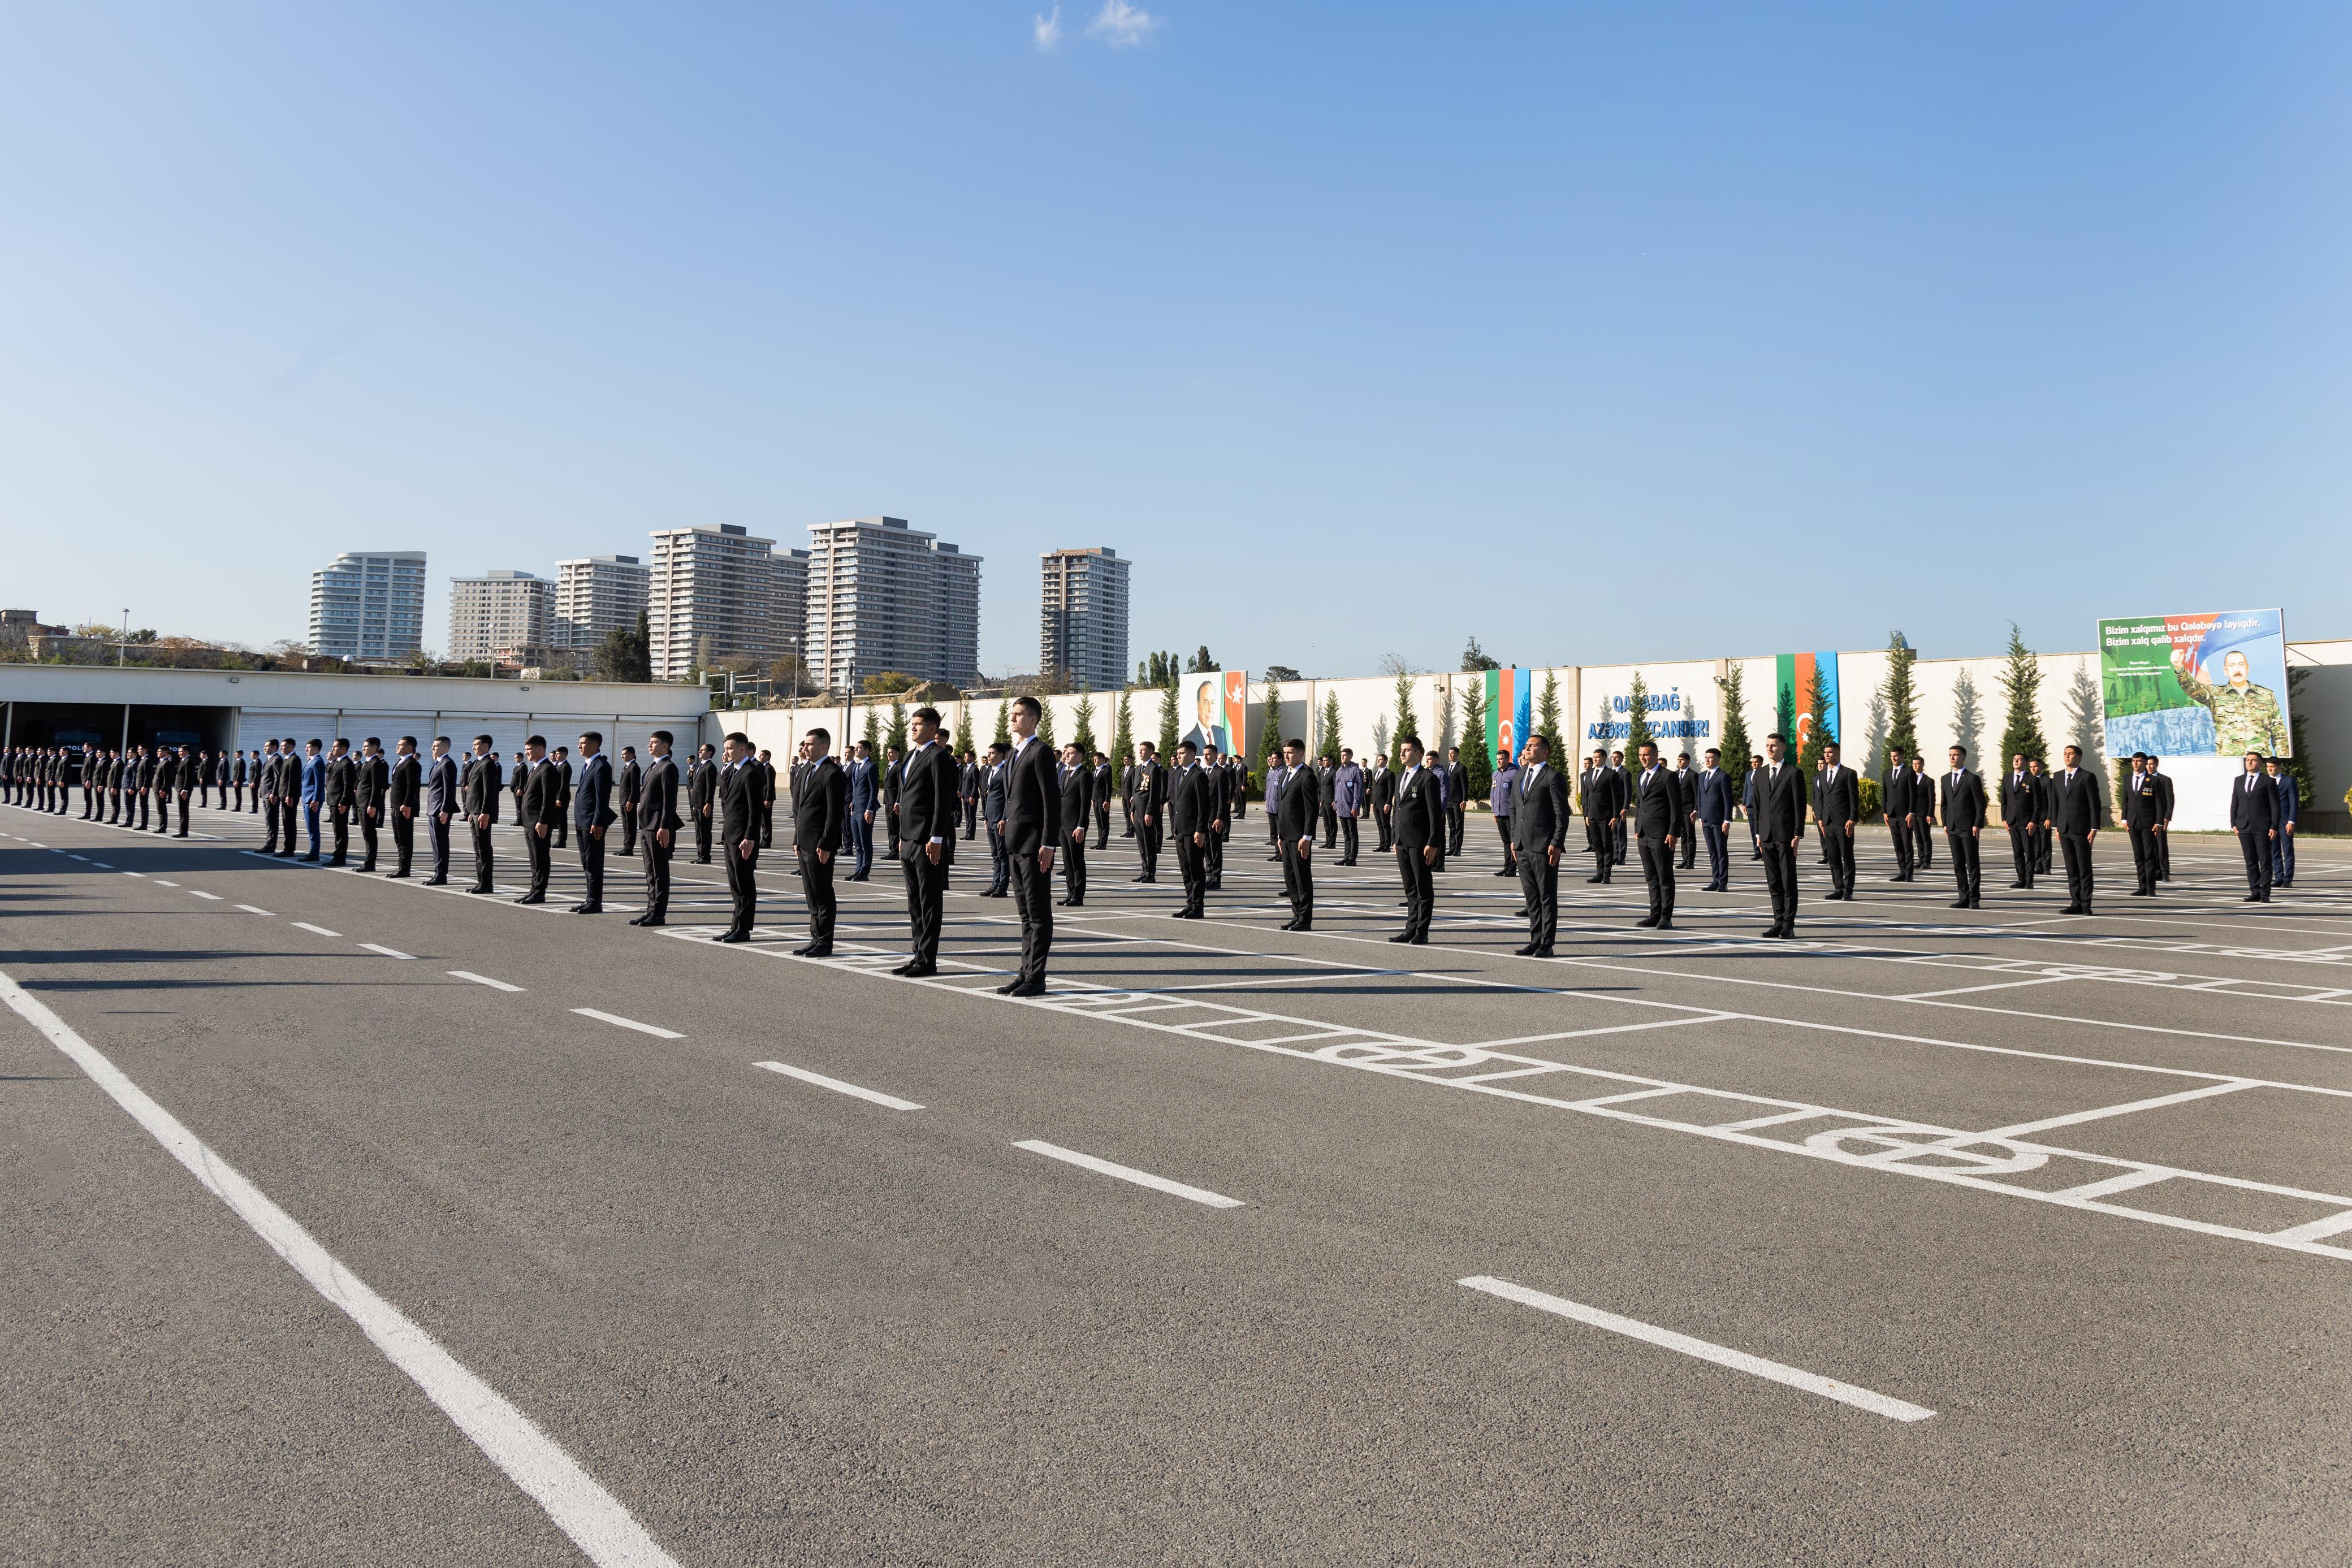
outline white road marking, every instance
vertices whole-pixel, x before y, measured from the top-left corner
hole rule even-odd
[[[1457,1281],[1459,1285],[1784,1385],[1901,1422],[1919,1422],[1934,1416],[1934,1410],[1851,1385],[1488,1276],[1475,1276]]]
[[[2352,1209],[2274,1233],[2281,1239],[2302,1241],[2315,1240],[2352,1229]]]
[[[1013,1146],[1220,1209],[1244,1207],[1244,1201],[1190,1186],[1131,1167],[1109,1162],[1036,1140],[1019,1141]]]
[[[610,1493],[524,1414],[330,1254],[308,1231],[131,1081],[110,1061],[5,975],[0,975],[0,998],[46,1036],[332,1305],[340,1310],[601,1568],[677,1568],[675,1561]]]
[[[72,854],[68,857],[79,861],[87,862],[89,857],[77,854]]]
[[[579,1015],[587,1017],[616,1026],[664,1039],[673,1040],[686,1038],[682,1033],[634,1020],[593,1009],[577,1008],[570,1009]]]
[[[2262,1086],[2253,1081],[2237,1081],[2205,1085],[2196,1089],[2007,1126],[1979,1135],[1988,1138],[2012,1138],[2050,1129],[2149,1110]]]
[[[102,869],[110,870],[115,869],[110,863],[106,862],[92,862],[91,863],[95,869]]]
[[[289,923],[297,928],[305,930],[320,936],[331,937],[340,936],[339,933],[310,923],[296,921]]]
[[[180,884],[164,879],[155,878],[158,885],[168,887],[177,888]]]
[[[2165,1168],[2144,1168],[2062,1190],[2051,1195],[2053,1200],[2064,1202],[2089,1202],[2117,1193],[2170,1179],[2176,1173]]]
[[[377,944],[370,943],[362,943],[359,945],[362,948],[390,957],[402,960],[413,960],[415,956]]]
[[[124,871],[120,873],[132,877],[144,879],[145,873],[142,873],[130,871]]]
[[[217,902],[222,901],[222,895],[200,890],[189,890],[194,897]]]
[[[236,910],[268,917],[274,917],[271,912],[248,904],[240,904],[233,905]]]
[[[524,988],[467,971],[448,971],[451,976],[496,989],[511,993],[524,992]]]
[[[753,1064],[761,1068],[824,1088],[898,1110],[919,1111],[925,1107],[918,1103],[782,1062],[764,1061]]]

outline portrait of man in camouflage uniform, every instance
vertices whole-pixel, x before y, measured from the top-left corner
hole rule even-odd
[[[2288,755],[2292,747],[2289,732],[2275,693],[2251,681],[2249,661],[2242,650],[2231,649],[2221,659],[2225,683],[2216,687],[2202,680],[2189,652],[2175,649],[2173,659],[2180,686],[2190,698],[2210,709],[2214,722],[2216,755],[2234,756],[2254,751],[2268,755]]]

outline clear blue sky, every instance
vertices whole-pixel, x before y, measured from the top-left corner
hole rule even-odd
[[[1035,4],[942,3],[782,5],[12,6],[0,24],[0,596],[10,604],[253,642],[301,635],[309,570],[344,548],[429,549],[428,637],[438,638],[449,574],[641,547],[649,528],[725,521],[803,542],[808,522],[887,511],[984,556],[982,660],[992,670],[1034,665],[1037,552],[1105,542],[1137,559],[1135,647],[1209,645],[1227,664],[1368,673],[1384,653],[1446,668],[1474,629],[1501,658],[1543,664],[1877,644],[1897,624],[1930,654],[1993,650],[2014,618],[2042,648],[2088,647],[2097,614],[2284,604],[2292,635],[2351,635],[2352,7],[2327,5],[1065,5],[1047,48]]]

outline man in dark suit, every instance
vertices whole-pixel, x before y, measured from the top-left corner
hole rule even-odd
[[[1632,800],[1632,775],[1622,749],[1612,749],[1606,761],[1615,777],[1621,812],[1612,824],[1612,865],[1622,865],[1626,862],[1628,847],[1628,820]]]
[[[1696,854],[1700,837],[1698,832],[1696,791],[1696,777],[1690,764],[1689,753],[1677,753],[1674,773],[1685,807],[1686,818],[1678,830],[1681,835],[1677,870],[1694,869]]]
[[[772,832],[774,810],[778,787],[778,774],[770,750],[762,748],[758,751],[756,760],[760,772],[758,832],[761,847],[764,851],[772,847]]]
[[[747,736],[732,731],[724,737],[722,760],[718,769],[714,789],[714,816],[719,851],[725,860],[731,905],[730,925],[713,941],[734,944],[749,943],[754,931],[757,898],[756,872],[759,849],[757,823],[762,773]]]
[[[1704,752],[1704,765],[1694,779],[1694,817],[1708,853],[1710,875],[1704,891],[1727,893],[1729,834],[1734,818],[1734,799],[1731,776],[1722,768],[1720,751],[1712,747]]]
[[[2070,745],[2064,750],[2064,768],[2051,779],[2051,808],[2045,822],[2059,839],[2068,882],[2070,903],[2062,914],[2092,915],[2094,883],[2093,849],[2098,829],[2105,816],[2105,802],[2096,775],[2080,765],[2081,749]]]
[[[1513,798],[1509,815],[1513,839],[1512,849],[1530,924],[1529,941],[1517,951],[1522,956],[1552,957],[1557,931],[1559,864],[1564,850],[1570,806],[1566,779],[1549,762],[1549,737],[1530,735],[1512,782]]]
[[[1111,800],[1113,795],[1113,770],[1107,754],[1097,749],[1092,755],[1090,793],[1096,830],[1095,850],[1107,850]]]
[[[830,731],[819,727],[806,732],[803,742],[804,761],[796,773],[791,791],[793,842],[809,919],[809,942],[794,950],[795,956],[815,958],[832,956],[837,905],[835,885],[835,863],[850,818],[846,771],[830,756]]]
[[[1627,803],[1620,791],[1618,777],[1601,751],[1593,751],[1580,780],[1588,849],[1595,857],[1596,872],[1587,883],[1609,883],[1616,858],[1616,833]]]
[[[1383,752],[1375,755],[1372,769],[1367,779],[1367,798],[1373,818],[1377,839],[1375,853],[1385,854],[1392,852],[1391,816],[1396,778],[1396,774],[1389,768],[1387,754]]]
[[[982,779],[982,768],[971,748],[967,747],[958,767],[958,799],[962,816],[964,841],[971,841],[976,835]]]
[[[1231,826],[1234,799],[1233,775],[1216,747],[1205,747],[1200,767],[1206,776],[1211,800],[1211,823],[1204,850],[1205,887],[1209,891],[1221,891],[1225,841]],[[1341,769],[1334,781],[1341,804],[1343,826],[1349,850],[1344,863],[1352,863],[1357,828],[1346,804],[1349,775],[1353,772],[1358,779],[1357,793],[1360,801],[1360,771],[1354,768],[1349,754],[1343,752]]]
[[[614,781],[610,760],[602,754],[602,732],[587,731],[578,737],[580,762],[572,794],[572,816],[578,833],[578,852],[585,885],[583,902],[572,907],[571,913],[587,915],[601,914],[607,828],[616,816],[612,805]]]
[[[2011,773],[2004,778],[2001,788],[2001,810],[2011,841],[2015,874],[2012,889],[2031,890],[2035,868],[2036,847],[2035,839],[2047,814],[2039,781],[2028,770],[2023,752],[2013,754]]]
[[[431,758],[425,769],[421,792],[422,805],[433,854],[433,867],[425,885],[440,886],[447,883],[452,835],[450,827],[464,812],[460,771],[446,737],[436,737],[432,744]]]
[[[1767,737],[1765,758],[1754,775],[1754,800],[1748,812],[1762,862],[1772,910],[1772,924],[1762,935],[1768,938],[1792,939],[1798,907],[1797,850],[1804,830],[1808,804],[1802,769],[1786,756],[1786,737],[1776,732]]]
[[[1902,883],[1913,880],[1915,862],[1912,826],[1913,778],[1901,747],[1890,747],[1886,768],[1880,778],[1882,807],[1895,856],[1897,872],[1889,881]]]
[[[1174,917],[1181,919],[1203,919],[1206,876],[1206,847],[1213,817],[1213,792],[1206,771],[1197,761],[1190,738],[1179,742],[1176,764],[1169,778],[1167,800],[1167,820],[1177,858],[1184,901]]]
[[[554,831],[562,817],[564,785],[541,736],[529,737],[525,749],[525,775],[519,819],[530,864],[530,883],[526,894],[514,901],[520,904],[544,904],[551,873]]]
[[[246,809],[246,794],[248,779],[248,767],[246,750],[239,748],[232,753],[228,776],[231,793],[231,810],[242,813]]]
[[[1093,808],[1094,768],[1079,747],[1073,743],[1063,748],[1058,775],[1064,839],[1066,895],[1059,903],[1067,907],[1083,907],[1087,879],[1086,857],[1090,817]]]
[[[639,828],[638,812],[642,785],[643,770],[634,747],[625,746],[620,748],[620,762],[615,773],[616,807],[622,830],[622,842],[618,852],[624,858],[635,856]]]
[[[882,801],[882,821],[886,829],[888,857],[895,861],[900,859],[900,800],[902,792],[905,755],[898,746],[886,747],[886,756],[880,777]],[[950,766],[954,764],[951,752],[949,756]],[[944,748],[944,741],[938,743]]]
[[[1445,857],[1459,857],[1464,852],[1469,789],[1469,778],[1465,765],[1461,761],[1460,747],[1456,746],[1448,747],[1444,779],[1448,812],[1448,828]]]
[[[850,761],[845,767],[849,785],[849,833],[854,862],[848,882],[868,881],[871,867],[874,820],[879,803],[878,782],[868,746],[863,740],[855,744]]]
[[[638,810],[646,885],[646,908],[629,924],[652,927],[665,925],[676,831],[684,824],[677,811],[679,783],[678,768],[671,754],[673,737],[667,730],[656,730],[648,737],[648,758],[642,783]]]
[[[1842,765],[1839,744],[1833,741],[1823,743],[1822,767],[1813,786],[1813,811],[1825,842],[1825,859],[1830,866],[1832,886],[1826,899],[1851,901],[1854,894],[1856,870],[1854,832],[1860,818],[1859,779],[1855,771]]]
[[[713,748],[706,742],[700,747],[688,772],[686,783],[689,813],[693,821],[696,843],[695,864],[711,864],[710,854],[714,825],[713,815],[718,773]]]
[[[1006,802],[1004,766],[1012,751],[1008,742],[992,743],[982,763],[981,819],[991,855],[991,884],[977,896],[985,898],[1010,897],[1011,882],[1004,832],[1004,820]]]
[[[1643,742],[1638,748],[1638,767],[1630,812],[1649,898],[1649,914],[1636,925],[1664,930],[1671,929],[1675,894],[1674,860],[1678,836],[1685,822],[1686,810],[1673,770],[1661,764],[1654,742]]]
[[[358,768],[346,737],[337,737],[332,743],[327,759],[320,809],[331,835],[332,852],[327,863],[339,868],[347,862],[351,823],[358,789]]]
[[[2036,791],[2038,805],[2032,824],[2034,849],[2033,870],[2037,876],[2050,874],[2053,856],[2053,835],[2046,823],[2053,805],[2051,776],[2040,758],[2028,757],[2026,769]]]
[[[1278,779],[1268,811],[1283,868],[1286,892],[1293,912],[1284,930],[1311,931],[1314,907],[1311,855],[1320,804],[1319,785],[1313,769],[1307,767],[1304,739],[1293,738],[1285,743],[1284,762],[1268,774]]]
[[[2269,903],[2272,896],[2272,849],[2279,830],[2279,805],[2276,790],[2263,773],[2263,754],[2250,750],[2244,757],[2242,777],[2232,784],[2229,822],[2240,841],[2250,891],[2243,903]]]
[[[1405,929],[1388,939],[1394,944],[1426,945],[1433,915],[1433,884],[1432,873],[1442,853],[1447,826],[1444,799],[1435,771],[1426,764],[1421,742],[1416,736],[1404,736],[1397,742],[1404,763],[1393,809],[1397,858],[1406,896],[1407,920]]]
[[[2151,755],[2146,758],[2146,770],[2156,786],[2158,800],[2158,815],[2155,837],[2156,844],[2157,881],[2170,882],[2168,826],[2175,811],[2176,795],[2170,776],[2161,773],[2158,758]]]
[[[2135,896],[2154,896],[2157,862],[2155,847],[2160,799],[2144,753],[2134,753],[2122,789],[2122,814],[2132,852],[2136,880]]]
[[[1128,772],[1129,800],[1142,870],[1132,881],[1148,883],[1156,883],[1156,866],[1165,824],[1165,808],[1168,781],[1166,768],[1159,760],[1152,742],[1139,742],[1137,747],[1138,759]]]
[[[953,860],[954,832],[959,818],[954,760],[937,738],[941,716],[928,705],[909,716],[910,737],[916,746],[905,767],[900,801],[903,833],[900,863],[908,894],[912,953],[909,961],[891,972],[915,979],[937,974],[937,955],[943,922],[944,894]]]
[[[179,821],[175,837],[185,838],[189,836],[190,800],[196,786],[198,764],[190,747],[179,747],[173,793],[177,804]],[[62,758],[61,759],[59,811],[62,815],[64,808]]]
[[[1926,773],[1924,754],[1915,750],[1909,758],[1913,772],[1911,800],[1913,815],[1914,862],[1917,870],[1932,869],[1933,830],[1938,820],[1940,791],[1937,780]]]
[[[423,767],[414,737],[403,736],[395,743],[395,756],[388,770],[383,809],[393,834],[396,865],[389,879],[409,879],[413,861],[415,819],[419,809],[423,780]]]
[[[1951,908],[1980,908],[1981,873],[1980,861],[1980,833],[1985,824],[1989,803],[1981,776],[1966,768],[1967,748],[1956,745],[1949,748],[1950,769],[1939,783],[1939,816],[1945,828],[1959,896]]]
[[[1011,754],[1003,767],[1005,802],[1003,835],[1011,885],[1022,927],[1021,964],[1014,979],[997,988],[1003,994],[1019,997],[1043,996],[1045,991],[1046,965],[1054,933],[1051,888],[1054,862],[1063,841],[1063,798],[1052,746],[1036,733],[1042,709],[1037,697],[1024,695],[1013,699],[1007,723],[1014,737]],[[952,781],[951,765],[940,772]]]
[[[377,737],[363,739],[362,756],[353,763],[353,813],[362,840],[362,873],[374,872],[390,771]]]
[[[494,892],[494,868],[492,828],[499,819],[503,795],[501,767],[488,735],[476,737],[473,755],[461,781],[462,809],[471,831],[477,881],[467,893],[487,895]]]

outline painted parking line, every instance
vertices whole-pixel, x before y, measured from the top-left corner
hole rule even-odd
[[[621,1503],[520,1410],[444,1349],[420,1326],[365,1284],[293,1218],[161,1106],[64,1021],[5,975],[0,975],[0,999],[41,1031],[203,1185],[227,1206],[330,1303],[348,1315],[390,1361],[406,1375],[601,1568],[677,1568],[677,1564]]]
[[[575,1014],[591,1018],[615,1026],[664,1039],[674,1040],[686,1038],[682,1033],[635,1020],[597,1009],[585,1008],[571,1009]]]
[[[142,873],[131,871],[124,871],[120,873],[135,878],[144,879],[146,873]]]
[[[267,917],[274,917],[271,912],[247,904],[238,904],[232,906],[240,911]]]
[[[1931,1418],[1937,1412],[1917,1405],[1578,1302],[1487,1276],[1475,1276],[1457,1281],[1459,1285],[1822,1396],[1897,1421],[1916,1422]]]
[[[180,884],[171,881],[155,877],[154,881],[161,886],[177,888]]]
[[[107,862],[92,862],[91,863],[94,869],[112,870],[116,869]]]
[[[361,943],[360,947],[393,958],[406,961],[415,959],[415,956],[374,943]]]
[[[222,901],[222,895],[200,890],[190,890],[193,896],[202,899],[216,902]]]
[[[754,1064],[761,1068],[814,1085],[893,1109],[906,1111],[919,1111],[924,1108],[921,1104],[788,1064],[764,1060]]]
[[[1013,1146],[1139,1186],[1177,1196],[1205,1206],[1221,1208],[1235,1208],[1245,1206],[1244,1201],[1036,1140],[1023,1140]]]
[[[340,933],[310,923],[298,921],[289,923],[296,928],[305,930],[320,936],[331,937],[340,936]]]
[[[78,861],[87,862],[89,857],[78,854],[70,854],[68,858]]]
[[[450,976],[505,992],[522,993],[525,988],[468,971],[447,971]]]

